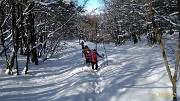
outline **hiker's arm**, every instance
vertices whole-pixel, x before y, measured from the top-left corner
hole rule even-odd
[[[102,57],[100,58],[104,57],[102,56],[98,53],[97,52],[98,57]]]

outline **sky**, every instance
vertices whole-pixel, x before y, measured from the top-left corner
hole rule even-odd
[[[85,8],[87,11],[88,12],[95,13],[91,11],[95,10],[96,8],[100,8],[95,11],[97,13],[101,10],[99,9],[103,7],[103,2],[100,0],[88,0],[87,4],[86,4]],[[78,1],[82,6],[85,0],[78,0]]]

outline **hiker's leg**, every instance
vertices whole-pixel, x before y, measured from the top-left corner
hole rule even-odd
[[[91,63],[91,59],[89,57],[88,59],[88,63],[90,64]]]
[[[92,68],[94,71],[94,62],[90,63],[92,64]]]
[[[86,59],[86,65],[88,62],[88,58],[84,58]]]
[[[95,68],[97,71],[98,67],[98,62],[95,62],[96,68]]]

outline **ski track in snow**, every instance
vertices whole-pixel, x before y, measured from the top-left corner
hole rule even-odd
[[[38,66],[31,64],[29,71],[27,75],[23,75],[17,76],[18,75],[10,76],[4,74],[5,70],[0,67],[0,101],[65,101],[145,101],[171,101],[171,96],[169,97],[165,95],[171,92],[171,84],[167,75],[167,74],[160,51],[158,47],[151,47],[139,44],[137,45],[126,45],[117,47],[110,45],[106,46],[108,57],[108,66],[107,61],[99,58],[99,65],[101,69],[98,71],[93,71],[89,65],[89,67],[84,64],[84,59],[81,52],[80,46],[70,42],[68,48],[62,52],[58,52],[58,57],[50,59],[44,62],[40,62]],[[20,70],[22,71],[25,61],[22,56],[19,60],[20,66]],[[98,49],[100,53],[104,53],[103,46],[99,45]],[[90,48],[92,49],[96,46],[91,43],[87,43]],[[159,95],[164,93],[164,97]],[[0,66],[4,67],[4,65],[0,65]],[[177,96],[180,96],[179,92]],[[160,94],[158,95],[152,95],[154,94]],[[0,64],[2,61],[0,59]]]

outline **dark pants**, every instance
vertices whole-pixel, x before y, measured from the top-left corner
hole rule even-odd
[[[90,63],[91,59],[92,58],[86,58],[86,64]]]
[[[98,62],[92,62],[91,65],[92,63],[92,68],[94,71],[94,64],[96,66],[95,69],[96,71],[98,68]]]

